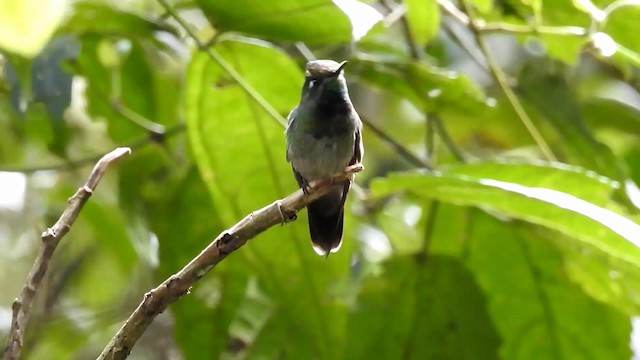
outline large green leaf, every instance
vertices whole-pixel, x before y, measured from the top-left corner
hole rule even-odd
[[[503,166],[500,172],[480,176],[474,175],[487,165],[495,170],[496,164],[481,164],[463,165],[432,174],[407,173],[403,174],[393,174],[372,184],[374,195],[383,196],[399,191],[407,191],[418,196],[435,199],[459,205],[474,206],[493,211],[499,212],[511,217],[542,225],[561,232],[574,239],[599,248],[614,257],[619,258],[634,264],[640,264],[640,226],[627,218],[603,207],[597,205],[603,203],[603,194],[609,194],[615,190],[614,183],[609,181],[609,189],[604,186],[599,192],[583,193],[579,190],[583,186],[597,186],[603,179],[586,173],[580,176],[574,171],[569,171],[555,167],[547,167],[535,172],[524,171],[519,165]]]
[[[469,266],[487,297],[490,314],[503,340],[499,358],[516,360],[533,359],[627,359],[631,356],[628,341],[630,326],[629,318],[611,307],[598,302],[591,298],[570,280],[564,270],[562,254],[549,243],[537,237],[533,227],[523,226],[513,226],[477,211],[472,221],[473,230],[469,239],[470,247]]]
[[[220,67],[204,53],[195,54],[190,65],[187,80],[186,112],[189,139],[194,159],[208,188],[213,203],[224,226],[230,226],[250,212],[270,203],[297,188],[284,154],[285,145],[282,125],[268,116],[264,110]],[[256,308],[264,310],[265,320],[238,334],[240,341],[252,340],[241,350],[256,355],[262,353],[287,353],[302,357],[333,358],[344,338],[345,307],[332,288],[333,282],[346,275],[349,264],[349,228],[345,233],[345,248],[327,261],[316,256],[310,247],[304,217],[300,215],[301,220],[284,228],[274,228],[252,241],[227,261],[239,262],[257,276],[254,293],[263,294],[266,299]],[[303,74],[289,57],[269,44],[239,41],[226,41],[216,44],[214,50],[227,62],[272,106],[284,116],[298,101]],[[248,311],[255,311],[256,301],[247,301]],[[289,341],[291,333],[296,333],[296,341]],[[323,271],[315,271],[315,267],[321,267]]]
[[[435,38],[440,27],[440,11],[437,2],[434,0],[404,0],[407,11],[406,15],[407,19],[413,39],[418,44],[423,45]]]
[[[160,265],[158,271],[157,281],[162,281],[183,267],[211,241],[223,229],[207,192],[207,188],[193,164],[185,173],[178,175],[163,187],[163,196],[159,196],[150,203],[151,228],[158,237]],[[237,307],[244,297],[244,291],[249,273],[238,261],[226,261],[213,272],[201,280],[189,295],[172,305],[171,310],[175,323],[175,339],[185,359],[200,359],[205,352],[208,357],[217,357],[224,352],[229,341],[229,327]]]
[[[170,32],[175,34],[175,29],[163,22],[157,19],[137,14],[119,6],[115,3],[100,3],[89,0],[74,2],[72,14],[58,30],[59,33],[80,35],[89,33],[98,34],[107,34],[111,36],[138,37],[152,37],[154,32],[159,31],[163,31]]]
[[[499,339],[485,307],[484,297],[472,276],[459,260],[445,256],[432,256],[427,258],[417,257],[398,257],[386,263],[380,273],[371,275],[364,281],[355,307],[349,318],[349,341],[346,346],[343,359],[363,359],[367,358],[394,359],[496,359]]]
[[[331,0],[285,0],[277,1],[245,0],[233,1],[197,0],[196,2],[210,20],[215,28],[221,31],[234,31],[272,40],[289,41],[302,41],[320,44],[352,41],[351,25],[346,15]]]
[[[68,2],[67,0],[5,0],[0,3],[0,48],[27,57],[34,57],[44,47],[51,37],[57,27],[64,17]]]

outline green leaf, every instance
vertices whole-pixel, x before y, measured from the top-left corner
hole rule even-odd
[[[342,42],[348,42],[352,40],[351,25],[346,15],[331,0],[284,0],[278,1],[244,0],[235,1],[195,0],[212,23],[214,27],[220,31],[230,31],[239,32],[265,39],[283,41],[301,41],[319,44],[332,44]]]
[[[410,30],[414,40],[418,44],[423,45],[434,39],[436,36],[440,26],[440,11],[437,2],[434,0],[404,0],[407,20],[409,24]]]
[[[428,111],[440,112],[446,114],[450,112],[471,114],[481,110],[487,107],[484,94],[466,77],[445,69],[434,66],[426,62],[418,62],[396,61],[380,58],[373,59],[367,58],[357,58],[350,61],[349,72],[356,75],[364,81],[400,96],[405,97],[419,109],[427,108]]]
[[[576,246],[565,236],[552,231],[537,231],[536,235],[554,245],[563,253],[565,268],[568,277],[594,299],[612,306],[629,316],[634,316],[640,312],[640,286],[640,275],[637,264],[631,264],[611,256],[602,250],[589,246]]]
[[[74,67],[77,72],[89,79],[87,91],[88,105],[88,112],[93,116],[107,121],[109,133],[114,141],[130,142],[149,133],[149,123],[155,130],[159,125],[173,125],[177,123],[176,109],[181,89],[178,85],[179,81],[177,74],[169,74],[153,65],[153,58],[159,55],[146,40],[132,41],[130,50],[117,52],[120,61],[100,59],[101,48],[112,45],[108,39],[104,39],[96,35],[85,35],[82,39],[83,52]]]
[[[184,172],[178,172],[162,186],[162,194],[151,200],[148,207],[152,231],[158,236],[160,264],[156,278],[159,283],[183,267],[207,245],[223,229],[207,191],[207,187],[196,168],[187,166]],[[212,357],[218,357],[227,347],[227,334],[237,306],[244,298],[244,292],[249,274],[239,261],[230,261],[222,264],[200,281],[192,291],[192,296],[186,296],[170,307],[175,323],[175,335],[176,341],[186,359],[198,359],[200,354],[205,352]]]
[[[73,4],[72,16],[67,19],[59,28],[58,33],[65,34],[73,33],[79,35],[88,33],[109,35],[110,36],[119,36],[151,37],[155,31],[166,31],[178,36],[174,28],[170,26],[166,23],[157,19],[132,12],[115,5],[117,3],[99,3],[89,0],[84,0]]]
[[[574,172],[551,167],[536,174],[524,171],[515,165],[504,167],[501,172],[481,177],[472,175],[477,167],[488,166],[483,164],[457,166],[449,170],[432,174],[393,174],[387,177],[373,182],[372,189],[376,196],[385,196],[398,191],[407,191],[418,196],[459,205],[479,207],[491,211],[496,211],[514,218],[545,226],[558,231],[577,241],[596,247],[612,256],[634,264],[640,263],[640,226],[627,218],[595,204],[602,203],[602,195],[592,199],[590,194],[580,192],[579,188],[588,183],[603,180],[586,175],[579,176]],[[609,182],[608,194],[614,191],[613,182]]]
[[[537,237],[535,228],[505,223],[476,211],[473,217],[472,234],[468,240],[471,247],[468,265],[486,296],[491,317],[503,340],[499,358],[516,360],[541,359],[627,359],[631,356],[629,346],[630,321],[628,317],[614,309],[591,298],[569,279],[565,271],[561,253],[553,245],[558,239],[550,239],[550,243]]]
[[[350,340],[342,358],[347,359],[383,358],[392,359],[496,359],[499,343],[497,334],[487,312],[484,297],[473,277],[459,260],[445,256],[431,256],[425,259],[418,257],[398,257],[389,262],[376,274],[369,275],[363,282],[356,307],[349,317],[349,328]],[[384,314],[384,316],[372,316],[372,314]]]
[[[585,121],[591,126],[595,128],[614,128],[628,134],[633,134],[640,133],[640,112],[630,104],[614,99],[596,97],[585,100],[581,105],[581,111],[584,115]]]
[[[474,5],[479,12],[483,14],[487,14],[490,13],[493,7],[493,1],[489,0],[470,0],[469,2]]]
[[[565,150],[573,163],[594,170],[599,173],[622,182],[625,177],[624,170],[621,164],[609,148],[596,139],[592,132],[585,124],[575,96],[565,79],[548,68],[552,65],[552,63],[531,63],[522,73],[519,90],[524,94],[524,99],[529,102],[558,133]]]
[[[36,56],[49,40],[62,20],[66,10],[68,1],[66,0],[5,0],[0,3],[0,48],[27,57],[32,57]]]

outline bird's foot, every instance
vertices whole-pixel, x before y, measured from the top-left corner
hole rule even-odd
[[[309,195],[311,190],[311,185],[306,179],[302,179],[301,184],[301,188],[302,190],[305,195]]]
[[[279,199],[276,203],[277,208],[281,217],[281,225],[284,225],[297,219],[297,216],[295,212],[284,208],[281,201]]]

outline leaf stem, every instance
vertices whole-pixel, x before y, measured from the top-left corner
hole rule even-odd
[[[198,49],[205,53],[225,71],[259,106],[265,110],[272,119],[284,126],[285,126],[286,122],[282,115],[257,92],[218,52],[205,45],[190,28],[187,23],[171,6],[166,0],[158,0],[158,2],[172,18],[174,18],[184,30],[194,41]]]
[[[486,59],[488,65],[493,76],[516,114],[525,127],[544,156],[549,161],[556,161],[557,159],[541,134],[527,113],[517,97],[509,85],[505,76],[497,63],[490,50],[474,19],[471,7],[466,0],[462,0],[460,3],[468,17],[472,21],[468,21],[468,26],[476,39],[479,47]]]

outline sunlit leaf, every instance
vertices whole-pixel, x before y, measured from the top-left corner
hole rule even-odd
[[[26,57],[34,57],[46,44],[62,20],[67,8],[68,0],[5,0],[0,3],[0,47],[8,51],[16,53]]]
[[[630,327],[628,318],[613,308],[592,299],[577,286],[571,283],[564,270],[562,254],[542,239],[537,238],[534,230],[523,226],[515,227],[478,212],[473,221],[470,243],[469,266],[487,297],[489,311],[502,339],[500,358],[517,360],[534,358],[559,359],[578,357],[583,358],[628,358],[630,354],[627,337]],[[598,324],[594,329],[588,324]]]
[[[351,25],[346,15],[330,0],[287,0],[279,1],[243,0],[233,2],[208,0],[197,0],[196,3],[200,6],[215,28],[224,31],[235,31],[272,40],[289,41],[303,41],[322,44],[340,42],[347,42],[352,39]]]
[[[443,256],[422,257],[399,257],[385,264],[380,274],[370,276],[365,280],[358,301],[358,305],[349,318],[349,333],[352,340],[345,349],[343,359],[364,358],[449,359],[495,359],[499,342],[496,331],[488,316],[483,295],[468,270],[454,258]],[[372,314],[385,314],[385,316],[372,316]]]
[[[479,176],[465,174],[466,166],[460,166],[461,171],[448,171],[431,174],[397,174],[375,181],[372,186],[375,194],[381,196],[400,191],[406,191],[419,196],[459,205],[472,206],[499,212],[511,217],[542,225],[561,232],[572,238],[598,248],[614,257],[633,263],[640,263],[640,226],[627,218],[612,211],[589,202],[589,194],[573,194],[572,190],[561,191],[555,189],[568,189],[572,186],[580,186],[581,182],[599,181],[585,175],[580,182],[575,182],[576,174],[559,169],[548,168],[546,172],[535,174],[520,172],[521,180],[512,177],[508,182],[500,179],[506,173],[510,173],[509,169],[495,175]],[[484,165],[467,165],[472,168]],[[608,191],[614,191],[613,186]]]
[[[405,0],[404,2],[407,9],[406,17],[410,28],[411,33],[415,42],[422,45],[427,43],[435,37],[440,26],[440,11],[437,2],[434,0]]]

